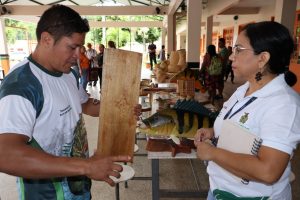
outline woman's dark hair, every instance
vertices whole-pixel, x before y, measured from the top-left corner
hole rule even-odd
[[[248,38],[251,45],[256,55],[264,51],[270,53],[270,58],[267,64],[269,72],[275,74],[280,74],[285,73],[285,77],[286,81],[289,85],[297,82],[296,76],[290,75],[292,72],[288,72],[288,67],[290,63],[291,56],[294,50],[294,42],[292,37],[288,29],[284,26],[276,22],[268,21],[264,21],[266,22],[261,22],[249,24],[244,28],[245,33]]]
[[[211,58],[217,55],[216,50],[216,49],[215,45],[209,45],[207,48],[207,52],[211,57]]]
[[[42,38],[41,37],[42,32],[47,32],[51,34],[54,38],[55,42],[56,42],[64,36],[70,36],[74,33],[85,33],[89,31],[89,27],[88,22],[86,19],[81,18],[81,17],[77,12],[70,8],[66,6],[62,5],[53,5],[53,6],[46,10],[41,17],[37,25],[36,32],[36,34],[38,41]]]

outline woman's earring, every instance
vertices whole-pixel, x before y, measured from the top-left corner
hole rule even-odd
[[[256,81],[259,82],[262,78],[263,74],[261,72],[257,72],[255,76]]]

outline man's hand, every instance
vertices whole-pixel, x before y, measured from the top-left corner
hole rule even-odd
[[[95,153],[92,157],[88,159],[88,164],[87,169],[86,176],[94,180],[104,181],[108,183],[109,185],[114,186],[115,184],[113,180],[109,177],[112,176],[119,178],[120,176],[120,172],[123,170],[121,165],[120,165],[114,162],[128,162],[131,160],[130,156],[116,156],[106,157],[102,156],[97,153]]]
[[[135,115],[137,120],[139,120],[139,118],[142,113],[142,105],[141,104],[137,104],[136,106],[135,104],[134,111],[134,115]]]

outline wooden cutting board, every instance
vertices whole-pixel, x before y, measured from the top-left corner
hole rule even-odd
[[[141,72],[142,60],[142,54],[118,49],[105,49],[104,57],[102,81],[101,94],[100,116],[99,123],[98,146],[97,151],[106,156],[111,155],[128,155],[133,156],[136,128],[136,118],[134,115],[134,107],[138,102]]]

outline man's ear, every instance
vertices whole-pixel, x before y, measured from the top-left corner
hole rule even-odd
[[[41,37],[41,42],[44,46],[49,47],[53,45],[53,40],[54,42],[52,35],[47,32],[42,32]]]
[[[261,69],[265,67],[265,66],[269,61],[270,57],[270,53],[265,51],[263,53],[262,51],[259,55],[259,68]]]

